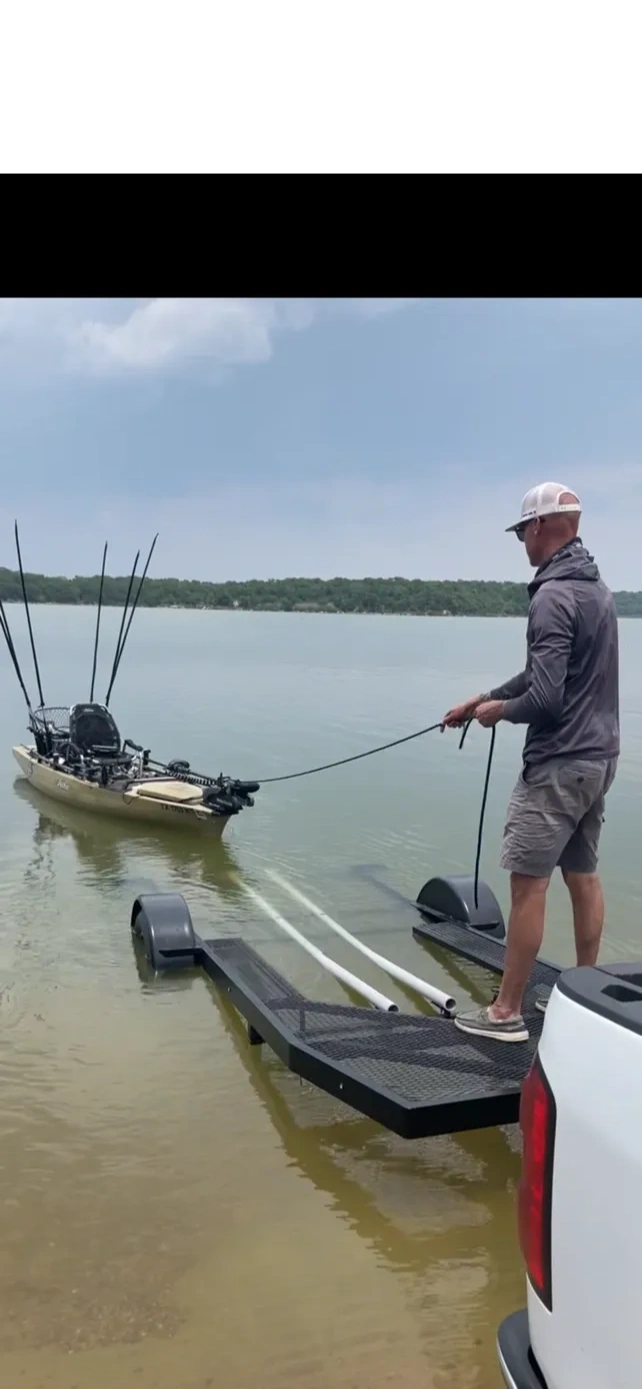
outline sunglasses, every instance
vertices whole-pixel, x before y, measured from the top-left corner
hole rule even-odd
[[[515,528],[515,535],[520,542],[524,543],[525,535],[528,526],[532,524],[534,520],[539,520],[541,526],[544,524],[545,518],[539,517],[535,517],[526,522],[522,523]]]

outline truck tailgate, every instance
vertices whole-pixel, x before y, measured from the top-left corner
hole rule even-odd
[[[597,969],[579,968],[565,972],[551,995],[538,1055],[556,1102],[556,1127],[553,1165],[551,1231],[552,1305],[549,1312],[528,1283],[528,1329],[530,1344],[547,1389],[640,1389],[640,1289],[642,1278],[642,963]],[[522,1325],[503,1331],[506,1346]]]

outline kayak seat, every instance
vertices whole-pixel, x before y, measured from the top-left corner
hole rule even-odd
[[[122,751],[122,743],[118,728],[109,710],[103,705],[95,703],[84,703],[72,706],[70,710],[69,727],[69,740],[84,757],[95,756],[105,761],[119,758]]]

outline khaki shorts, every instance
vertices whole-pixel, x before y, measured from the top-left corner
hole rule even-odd
[[[604,814],[605,797],[615,777],[617,758],[594,760],[557,757],[528,767],[520,773],[509,803],[500,859],[501,866],[511,872],[536,877],[550,877],[556,866],[568,872],[591,873],[596,871],[600,835]]]

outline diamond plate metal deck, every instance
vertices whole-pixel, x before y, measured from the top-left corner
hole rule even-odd
[[[521,1083],[531,1063],[543,1025],[543,1016],[531,1005],[525,1010],[531,1036],[528,1043],[510,1045],[464,1036],[450,1020],[411,1014],[385,1014],[370,1008],[314,1002],[303,996],[245,942],[235,937],[198,942],[197,961],[227,993],[259,1038],[269,1045],[291,1071],[407,1139],[430,1136],[515,1122],[518,1117]],[[476,939],[466,955],[481,964],[488,964],[487,951],[476,953]]]

